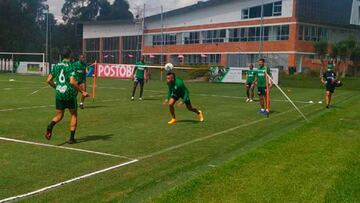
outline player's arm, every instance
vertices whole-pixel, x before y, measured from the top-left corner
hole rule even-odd
[[[70,84],[79,92],[84,96],[86,97],[89,96],[87,92],[86,91],[82,91],[79,86],[77,81],[74,76],[71,76],[70,79]]]
[[[56,87],[56,86],[53,80],[53,75],[51,74],[49,74],[47,78],[47,82],[51,87],[55,89]]]
[[[325,80],[326,76],[326,75],[325,72],[321,78],[321,80],[322,84],[326,84],[326,78]]]

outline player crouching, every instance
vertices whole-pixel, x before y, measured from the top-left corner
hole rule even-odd
[[[189,92],[182,79],[176,77],[174,73],[171,72],[167,74],[166,79],[167,84],[169,89],[168,93],[167,98],[164,103],[164,104],[168,104],[172,118],[168,123],[169,124],[174,124],[177,122],[176,118],[174,105],[181,97],[182,101],[177,105],[181,106],[184,102],[189,111],[196,113],[198,116],[199,121],[203,123],[204,119],[202,111],[198,110],[192,106],[189,96]]]

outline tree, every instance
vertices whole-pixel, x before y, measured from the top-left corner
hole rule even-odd
[[[314,45],[315,51],[321,62],[321,68],[320,75],[322,75],[323,71],[324,64],[324,60],[328,52],[328,42],[323,40],[322,41],[314,42]]]
[[[349,37],[343,40],[338,42],[333,46],[332,53],[333,58],[335,58],[337,62],[336,63],[339,70],[340,72],[341,70],[341,75],[343,78],[346,77],[349,65],[351,64],[351,60],[354,52],[356,48],[356,44],[357,44],[356,40],[354,36],[349,36]]]

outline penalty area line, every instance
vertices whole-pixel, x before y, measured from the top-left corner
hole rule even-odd
[[[46,147],[72,151],[82,152],[85,153],[98,155],[112,157],[121,158],[129,160],[133,160],[134,159],[124,156],[117,155],[106,153],[100,152],[88,150],[81,149],[68,147],[52,145],[49,144],[39,143],[28,141],[14,139],[2,137],[0,137],[0,141],[4,141],[16,143],[26,144],[30,145]]]
[[[0,200],[0,203],[4,203],[17,200],[35,195],[46,192],[53,189],[78,181],[84,179],[103,173],[120,168],[137,162],[140,160],[135,159],[130,161],[117,165],[107,168],[97,171],[81,176],[65,181],[46,187],[42,188],[32,192],[27,193],[20,195],[15,196]]]

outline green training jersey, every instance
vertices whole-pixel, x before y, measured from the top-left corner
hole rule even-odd
[[[266,73],[265,75],[266,71],[268,75],[271,75],[270,69],[266,66],[260,66],[256,71],[256,77],[258,78],[258,82],[257,86],[260,87],[264,87],[262,88],[266,87]]]
[[[86,66],[87,68],[86,64],[83,63],[79,61],[76,62],[72,64],[72,65],[75,72],[75,79],[76,79],[78,83],[84,83],[86,80]]]
[[[56,87],[55,91],[56,93],[56,99],[59,100],[66,101],[71,100],[76,98],[77,94],[77,93],[74,87],[70,83],[70,79],[71,77],[75,77],[75,73],[70,61],[64,60],[61,62],[54,66],[51,72],[51,74],[55,83]]]
[[[248,70],[246,73],[247,79],[247,83],[253,83],[255,79],[256,75],[256,71],[254,70]]]
[[[133,76],[137,79],[144,79],[145,77],[145,70],[148,68],[143,66],[146,65],[145,62],[140,61],[138,62],[137,62],[135,67],[134,69],[135,75]]]
[[[183,80],[179,78],[175,78],[175,80],[172,84],[168,85],[169,88],[167,98],[168,99],[172,98],[170,97],[180,98],[185,102],[189,100],[189,92],[186,86],[185,85]]]

